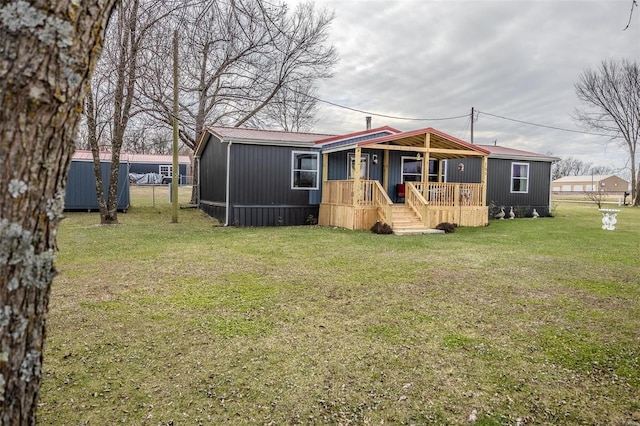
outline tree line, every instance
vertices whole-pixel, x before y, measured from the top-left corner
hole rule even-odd
[[[611,166],[605,165],[594,165],[593,163],[589,163],[570,156],[570,157],[563,158],[552,165],[552,181],[567,176],[577,176],[600,175],[612,175],[617,173],[618,171]]]

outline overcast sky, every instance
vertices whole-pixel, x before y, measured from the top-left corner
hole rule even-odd
[[[596,68],[603,59],[629,59],[640,62],[640,10],[636,7],[629,30],[623,31],[629,19],[632,0],[568,1],[495,1],[327,0],[316,0],[316,7],[332,9],[336,13],[330,36],[341,57],[333,78],[320,84],[318,95],[321,99],[371,113],[374,127],[389,125],[404,131],[432,127],[470,142],[470,113],[472,106],[480,112],[474,125],[474,143],[493,144],[563,157],[574,156],[586,162],[623,167],[627,152],[605,138],[547,129],[496,118],[484,113],[550,126],[581,130],[570,116],[579,103],[573,88],[584,68]],[[365,129],[365,114],[322,104],[314,131],[333,133],[346,133]],[[466,115],[460,119],[415,121],[384,118],[374,114],[414,118],[440,118]]]

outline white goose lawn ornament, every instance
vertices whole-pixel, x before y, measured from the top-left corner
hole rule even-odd
[[[516,215],[515,214],[512,206],[510,209],[509,215],[509,219],[514,219]]]
[[[532,216],[534,219],[539,217],[539,213],[537,212],[535,208],[534,207],[532,214]]]

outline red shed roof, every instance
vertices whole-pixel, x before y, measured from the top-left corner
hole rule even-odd
[[[160,155],[142,154],[120,153],[120,162],[139,163],[150,163],[154,164],[158,163],[167,164],[171,164],[173,160],[172,155]],[[76,150],[72,158],[73,160],[82,161],[93,161],[92,152],[87,150]],[[101,151],[99,154],[100,160],[106,162],[110,162],[112,157],[112,153],[107,151]],[[178,156],[178,160],[179,164],[189,164],[190,160],[189,156]]]

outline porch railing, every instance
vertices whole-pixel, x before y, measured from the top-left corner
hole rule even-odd
[[[353,188],[354,184],[353,180],[328,180],[323,183],[322,202],[327,204],[344,205],[353,205]]]
[[[429,182],[424,184],[419,182],[407,182],[407,188],[413,188],[423,199],[419,199],[408,190],[405,201],[413,206],[419,206],[423,201],[430,206],[483,206],[482,199],[483,186],[479,183],[445,183]],[[342,205],[353,205],[354,201],[353,197],[354,185],[354,180],[330,180],[323,183],[322,203]],[[362,206],[378,206],[391,204],[390,198],[377,180],[361,180],[357,205]]]
[[[392,202],[380,183],[376,180],[360,180],[359,195],[357,202],[357,206],[368,206],[377,208],[379,219],[387,223],[391,223],[392,217]],[[323,187],[322,202],[327,204],[344,205],[353,205],[354,201],[354,180],[330,180],[323,183]]]
[[[482,198],[483,186],[479,183],[443,183],[429,182],[425,184],[419,183],[413,183],[413,184],[430,206],[483,206]]]

